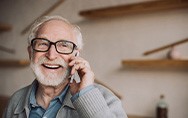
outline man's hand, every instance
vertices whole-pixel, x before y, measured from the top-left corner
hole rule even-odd
[[[80,83],[76,83],[74,80],[73,83],[70,83],[70,88],[72,96],[73,95],[75,94],[86,87],[93,84],[94,82],[94,75],[93,71],[92,71],[90,66],[88,62],[82,58],[80,57],[71,57],[69,65],[70,66],[72,67],[71,74],[71,75],[75,75],[73,74],[77,71],[80,78],[81,83],[80,81]]]

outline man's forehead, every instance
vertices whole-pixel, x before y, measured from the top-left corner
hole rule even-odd
[[[36,37],[40,38],[44,38],[48,39],[48,36],[45,34],[38,34],[38,36]]]

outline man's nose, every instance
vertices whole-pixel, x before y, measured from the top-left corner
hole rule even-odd
[[[56,50],[55,45],[51,45],[51,46],[47,53],[46,52],[46,56],[49,60],[53,60],[57,58],[59,54]]]

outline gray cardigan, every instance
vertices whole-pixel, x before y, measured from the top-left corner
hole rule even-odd
[[[66,96],[62,106],[59,110],[57,114],[56,118],[127,118],[127,116],[124,111],[122,107],[121,101],[110,91],[101,85],[95,84],[95,88],[85,94],[81,96],[76,100],[75,100],[73,104],[70,99],[72,96],[69,90]],[[9,104],[4,114],[3,118],[28,118],[29,116],[29,107],[28,102],[31,90],[33,84],[19,90],[13,94],[9,102]]]

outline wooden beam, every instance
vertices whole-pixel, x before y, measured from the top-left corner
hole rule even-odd
[[[86,10],[79,12],[80,15],[87,18],[95,18],[110,17],[126,15],[133,14],[149,12],[157,11],[162,10],[176,9],[183,8],[188,8],[188,0],[158,0],[154,1],[144,2],[133,4],[123,5],[110,7],[98,9],[88,10]]]
[[[30,28],[35,21],[37,19],[43,16],[45,16],[52,12],[54,10],[59,6],[62,5],[60,4],[64,2],[64,0],[60,0],[58,1],[52,6],[42,14],[38,17],[24,29],[21,33],[23,35],[29,31],[30,29]]]
[[[122,96],[120,95],[109,87],[97,79],[95,79],[95,82],[102,85],[110,90],[120,99],[122,99]]]
[[[158,48],[148,51],[144,52],[143,55],[146,55],[144,56],[151,54],[161,51],[165,49],[170,48],[174,46],[182,44],[186,42],[188,42],[188,38],[186,39],[185,39],[172,43]]]
[[[0,50],[6,52],[13,54],[15,53],[15,50],[11,49],[1,46],[0,45]]]
[[[3,23],[0,23],[0,32],[9,31],[12,29],[11,25]]]
[[[10,59],[6,60],[8,59],[4,60],[6,59],[2,60],[1,58],[0,63],[0,67],[22,67],[27,66],[31,63],[27,60],[11,60]]]

